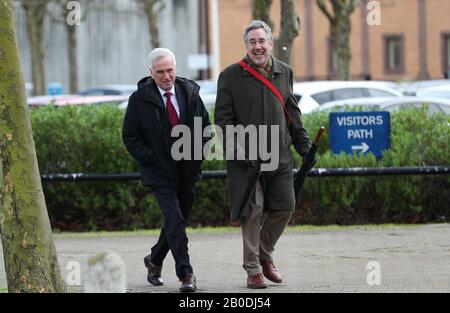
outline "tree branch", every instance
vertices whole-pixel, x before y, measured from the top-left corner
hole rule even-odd
[[[253,19],[257,20],[261,20],[267,23],[272,29],[273,30],[274,29],[274,25],[270,17],[270,9],[273,1],[271,0],[253,0]]]
[[[319,8],[325,15],[330,21],[330,22],[334,24],[335,20],[335,18],[327,8],[324,2],[324,0],[316,0],[316,2]]]
[[[355,9],[358,4],[359,6],[360,0],[351,0],[351,1],[349,5],[349,13],[351,14]]]

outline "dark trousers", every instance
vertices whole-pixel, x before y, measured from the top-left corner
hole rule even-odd
[[[170,249],[175,260],[176,272],[177,277],[181,280],[188,274],[193,273],[188,253],[188,239],[186,233],[186,225],[188,216],[192,208],[195,190],[192,181],[187,181],[184,177],[182,168],[179,166],[178,170],[179,176],[177,187],[163,186],[151,186],[162,213],[164,221],[164,225],[160,233],[158,241],[151,249],[151,262],[156,265],[162,266],[164,260]]]

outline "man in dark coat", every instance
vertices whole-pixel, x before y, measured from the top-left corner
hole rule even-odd
[[[233,151],[227,151],[224,144],[224,149],[227,156],[227,171],[229,194],[233,220],[240,220],[243,236],[244,268],[248,274],[247,283],[248,288],[266,288],[264,276],[275,283],[282,283],[282,277],[273,264],[272,256],[275,245],[285,228],[295,207],[292,170],[294,163],[290,148],[292,144],[300,155],[304,156],[308,151],[312,143],[302,123],[301,114],[292,93],[293,73],[291,68],[271,55],[273,45],[271,29],[267,24],[261,21],[253,21],[244,32],[244,38],[247,54],[242,61],[263,76],[279,91],[280,98],[270,89],[254,76],[241,64],[234,64],[225,69],[220,75],[218,82],[218,91],[215,109],[215,123],[224,131],[226,140],[230,137],[225,127],[240,125],[247,127],[253,125],[257,127],[264,126],[280,130],[269,140],[264,143],[272,149],[278,149],[279,157],[276,168],[272,170],[264,170],[264,161],[260,154],[253,160],[249,158],[252,152],[247,142]],[[229,160],[229,156],[242,149],[245,156],[244,160]],[[274,146],[271,139],[276,139]],[[280,100],[284,100],[284,108]]]
[[[191,135],[190,145],[196,142],[202,143],[202,147],[191,146],[189,150],[202,149],[208,138],[192,138],[199,132],[194,132],[194,125],[200,121],[201,137],[204,128],[210,124],[208,114],[199,95],[199,86],[193,81],[176,76],[176,61],[172,52],[167,49],[159,48],[152,51],[149,56],[149,61],[151,76],[142,79],[138,84],[138,89],[130,97],[124,120],[122,134],[124,144],[129,152],[137,162],[141,175],[142,185],[152,189],[162,213],[164,222],[158,242],[151,248],[151,253],[143,259],[148,271],[147,279],[152,285],[159,286],[163,284],[161,272],[164,259],[170,249],[175,261],[176,273],[181,282],[180,292],[191,292],[196,291],[196,279],[190,261],[188,253],[188,239],[186,235],[186,221],[193,204],[195,179],[199,178],[202,159],[198,160],[193,157],[194,153],[187,158],[181,159],[173,156],[176,152],[171,148],[178,139],[170,135],[178,127],[189,128]]]

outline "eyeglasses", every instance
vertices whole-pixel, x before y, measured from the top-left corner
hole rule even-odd
[[[248,41],[247,41],[249,45],[254,46],[258,43],[260,44],[258,45],[264,45],[268,42],[267,41],[266,39],[260,39],[258,40],[252,39]]]

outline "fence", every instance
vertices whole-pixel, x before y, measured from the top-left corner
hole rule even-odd
[[[310,177],[326,177],[349,176],[392,176],[415,175],[446,175],[450,174],[450,166],[427,166],[423,167],[407,167],[385,168],[316,168],[311,170],[308,175]],[[121,181],[140,180],[140,173],[99,174],[79,173],[73,173],[71,174],[46,174],[41,176],[42,182],[68,182]],[[214,171],[203,171],[202,174],[203,179],[226,179],[226,170],[216,170]],[[298,171],[294,168],[294,174]]]
[[[322,191],[320,178],[324,177],[346,177],[379,176],[407,176],[418,175],[422,176],[441,175],[450,175],[450,166],[426,166],[422,167],[370,168],[316,168],[311,170],[308,176],[319,178],[317,192],[320,200]],[[113,181],[119,182],[122,181],[135,181],[140,179],[140,173],[134,173],[100,174],[86,173],[74,173],[70,174],[53,174],[41,175],[42,182],[46,183],[61,182],[90,182]],[[202,172],[203,179],[226,179],[227,174],[225,170],[211,170]],[[342,222],[345,226],[349,224],[349,212],[347,207],[342,212]],[[317,212],[316,213],[321,224],[323,219],[322,205],[319,200]],[[296,174],[297,168],[292,171]]]

